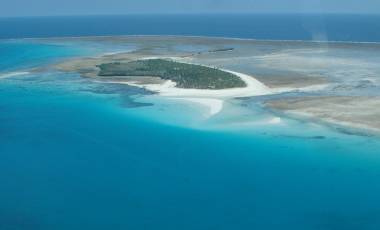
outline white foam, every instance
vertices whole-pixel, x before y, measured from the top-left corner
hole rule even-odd
[[[329,84],[316,84],[318,85],[314,85],[302,87],[282,87],[274,89],[272,89],[273,93],[277,93],[292,92],[311,92],[320,91],[325,89],[329,87],[331,85]]]
[[[271,124],[280,124],[282,121],[283,120],[279,117],[275,117],[271,119],[266,123]]]
[[[12,77],[16,76],[25,75],[29,74],[29,72],[10,72],[6,73],[0,74],[0,79],[3,79]]]
[[[208,109],[207,117],[210,117],[215,115],[222,111],[223,107],[224,101],[219,99],[205,98],[192,98],[186,97],[184,98],[174,98],[176,99],[188,101],[199,104],[199,105],[207,107]]]

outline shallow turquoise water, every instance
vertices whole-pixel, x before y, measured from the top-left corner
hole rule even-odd
[[[1,56],[0,71],[10,71],[16,69],[23,68],[27,68],[34,67],[52,60],[59,58],[66,57],[80,53],[80,51],[75,49],[66,49],[65,46],[61,46],[28,42],[13,40],[4,41],[0,41],[0,52]]]
[[[289,121],[287,126],[262,127],[242,130],[237,127],[222,129],[211,121],[202,123],[202,128],[184,125],[198,111],[188,114],[186,110],[176,110],[176,105],[141,107],[129,99],[143,93],[127,86],[106,85],[90,82],[76,75],[51,72],[43,74],[20,76],[0,80],[0,229],[200,229],[366,229],[380,229],[380,170],[379,139],[375,137],[349,135],[321,126],[314,125],[307,122]],[[168,119],[174,118],[173,111],[184,111],[176,116],[187,116],[177,122],[161,122],[166,113]],[[60,57],[60,46],[49,46],[49,55]],[[1,55],[0,60],[10,57]]]

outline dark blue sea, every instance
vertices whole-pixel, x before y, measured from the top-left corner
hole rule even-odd
[[[197,108],[170,101],[134,101],[148,93],[134,87],[95,82],[73,73],[65,73],[47,68],[49,64],[72,58],[132,49],[128,46],[109,44],[103,45],[84,41],[73,42],[21,39],[31,37],[149,34],[199,35],[278,40],[328,40],[366,42],[380,42],[380,17],[357,15],[217,15],[157,16],[127,16],[6,18],[0,19],[0,37],[5,39],[0,41],[0,230],[83,230],[87,229],[138,230],[374,230],[380,229],[380,142],[378,137],[364,133],[337,129],[310,121],[282,118],[284,123],[269,127],[256,125],[223,129],[223,122],[231,122],[231,118],[220,118],[218,128],[206,121],[198,126],[200,114]],[[236,122],[251,119],[265,120],[267,115],[259,108],[245,108],[244,116],[239,115],[240,109],[231,112]],[[351,64],[358,51],[353,49],[349,69],[353,79],[358,72],[356,65]],[[338,52],[336,64],[342,65],[342,54]],[[37,67],[43,67],[45,71],[31,71]]]
[[[41,17],[11,18],[0,18],[0,38],[48,37],[77,36],[124,35],[176,35],[209,36],[277,40],[302,40],[335,41],[374,42],[380,42],[380,15],[367,15],[317,14],[274,14],[242,15],[226,14],[206,15],[145,15],[111,16]]]

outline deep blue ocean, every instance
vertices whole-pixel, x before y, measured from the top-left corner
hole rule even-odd
[[[144,92],[128,86],[105,85],[82,78],[76,74],[51,71],[7,77],[5,73],[14,72],[59,61],[69,57],[85,56],[112,51],[113,47],[97,47],[92,44],[56,44],[17,39],[0,40],[0,125],[0,230],[81,230],[85,229],[176,230],[232,230],[256,229],[261,230],[380,230],[380,142],[379,137],[349,132],[340,132],[329,127],[319,126],[302,121],[291,121],[289,126],[271,130],[204,130],[158,121],[163,118],[151,119],[156,113],[173,120],[178,116],[192,116],[173,107],[159,111],[152,107],[141,108],[129,99]],[[168,34],[234,37],[279,40],[288,39],[303,40],[324,39],[344,41],[369,42],[380,41],[380,16],[263,16],[212,16],[144,16],[0,19],[0,38],[11,38],[62,36],[138,34]]]
[[[362,15],[316,14],[312,15],[302,14],[278,14],[240,15],[226,14],[204,15],[136,15],[122,16],[48,17],[4,18],[0,18],[0,38],[43,37],[119,35],[177,35],[210,36],[274,40],[302,40],[335,41],[374,42],[380,42],[380,15]]]

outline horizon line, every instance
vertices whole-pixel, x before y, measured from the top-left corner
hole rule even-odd
[[[356,15],[360,16],[363,15],[380,16],[380,13],[366,12],[189,12],[151,12],[153,13],[147,12],[132,12],[134,13],[118,14],[109,14],[105,13],[97,14],[69,14],[47,15],[26,15],[4,16],[0,16],[0,19],[15,18],[33,18],[56,17],[84,17],[105,16],[156,16],[179,16],[184,15],[182,16],[201,15]]]

